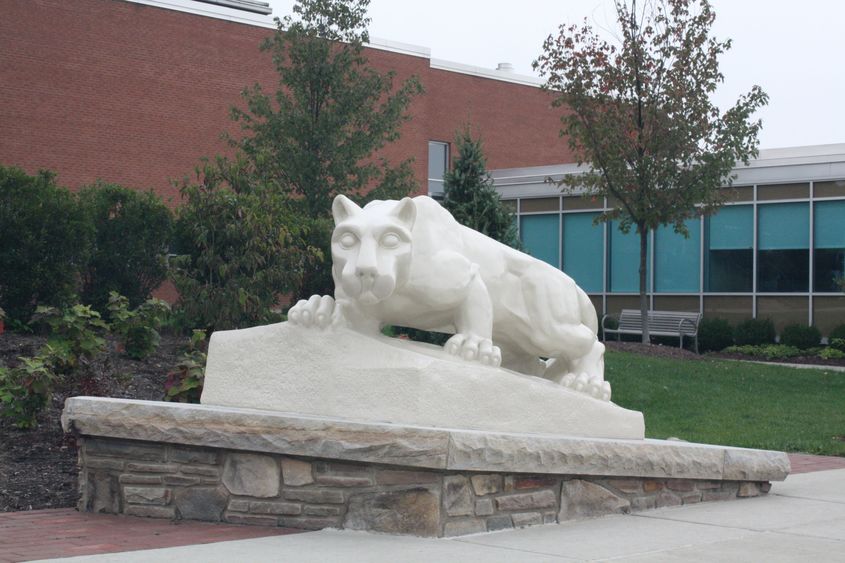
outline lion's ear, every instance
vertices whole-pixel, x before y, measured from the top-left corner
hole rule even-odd
[[[332,212],[335,224],[338,224],[350,217],[358,214],[362,211],[360,207],[344,195],[340,194],[334,198],[332,206]]]
[[[410,197],[406,197],[401,200],[391,212],[390,214],[398,218],[409,231],[413,229],[416,217],[416,207],[414,202]]]

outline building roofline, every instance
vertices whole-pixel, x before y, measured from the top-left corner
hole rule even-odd
[[[200,16],[229,21],[236,23],[271,29],[276,29],[273,15],[253,12],[234,7],[238,5],[260,5],[265,2],[250,0],[124,0],[131,3],[146,5]],[[540,87],[544,82],[536,77],[438,59],[431,59],[431,48],[371,36],[365,47],[428,59],[430,68],[533,87]]]

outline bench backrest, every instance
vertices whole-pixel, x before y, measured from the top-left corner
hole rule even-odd
[[[699,322],[701,318],[701,313],[694,312],[648,311],[648,318],[649,331],[653,333],[666,333],[692,335],[696,334]],[[643,325],[640,310],[623,309],[619,316],[619,330],[641,331]]]

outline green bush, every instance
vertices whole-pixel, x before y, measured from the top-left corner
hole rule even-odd
[[[256,178],[242,169],[246,165],[240,160],[232,162],[219,158],[214,164],[208,164],[200,172],[201,181],[198,185],[184,184],[182,193],[185,203],[179,210],[175,235],[176,250],[180,255],[172,260],[171,276],[180,295],[178,306],[188,325],[209,330],[243,328],[264,323],[277,301],[278,295],[289,291],[296,285],[294,281],[302,274],[302,253],[309,254],[313,249],[296,243],[294,223],[282,198],[269,186],[255,183]]]
[[[775,331],[773,323],[770,319],[749,319],[740,323],[734,330],[734,340],[737,346],[750,345],[760,345],[774,343],[775,339]]]
[[[146,301],[133,310],[129,308],[129,299],[115,292],[110,292],[108,308],[112,322],[111,327],[114,333],[118,335],[123,345],[125,354],[130,358],[140,360],[145,358],[156,350],[160,341],[160,335],[158,331],[170,312],[170,306],[162,300],[153,298]]]
[[[804,350],[819,346],[821,338],[820,332],[815,326],[811,326],[796,324],[785,326],[781,334],[780,342],[786,345],[795,347]]]
[[[845,339],[845,324],[840,324],[832,329],[828,337],[830,341],[837,339]]]
[[[94,229],[72,193],[55,185],[53,174],[43,171],[32,177],[20,169],[0,166],[0,303],[13,322],[8,324],[25,323],[39,304],[61,306],[69,304],[78,290],[81,273],[87,263]]]
[[[703,318],[699,324],[698,341],[699,339],[699,349],[701,352],[712,351],[720,351],[733,344],[733,329],[727,320],[719,318]]]
[[[10,419],[14,426],[24,429],[36,426],[38,413],[46,407],[51,396],[52,387],[56,377],[50,364],[49,354],[43,354],[33,358],[21,357],[19,366],[12,368],[0,367],[0,416]]]
[[[167,271],[166,260],[172,232],[172,214],[160,198],[151,192],[140,192],[112,184],[98,183],[83,189],[80,193],[80,202],[95,230],[94,242],[90,259],[84,275],[81,301],[103,311],[108,302],[110,292],[115,291],[127,297],[131,306],[135,307],[144,302],[166,277]]]
[[[207,358],[206,351],[206,333],[201,330],[194,330],[186,348],[177,365],[168,375],[165,385],[165,400],[174,402],[191,403],[199,403],[203,388],[205,367]]]
[[[833,359],[841,359],[845,358],[845,351],[832,347],[828,347],[823,349],[817,354],[820,358],[828,360]]]
[[[832,338],[829,342],[830,348],[836,349],[845,352],[845,338]]]
[[[762,345],[737,345],[726,348],[723,352],[730,353],[737,353],[763,359],[770,360],[787,359],[793,357],[800,356],[804,353],[798,348],[781,344],[766,344]]]
[[[57,370],[63,373],[69,373],[84,363],[92,359],[105,348],[105,339],[98,334],[109,327],[90,306],[78,304],[68,308],[60,309],[53,307],[39,306],[33,319],[33,323],[46,323],[50,328],[50,335],[48,339],[48,347],[54,360],[52,363]]]

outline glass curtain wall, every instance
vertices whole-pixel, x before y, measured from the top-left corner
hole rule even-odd
[[[814,292],[836,292],[841,290],[839,283],[845,276],[845,201],[825,201],[814,203]]]
[[[715,214],[705,218],[705,226],[706,236],[704,258],[705,278],[704,291],[718,293],[738,293],[751,292],[753,288],[753,205],[748,205],[724,206]]]
[[[758,283],[757,288],[759,292],[809,292],[809,202],[758,205]]]

